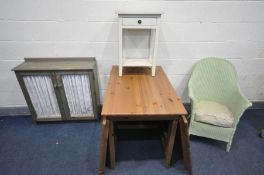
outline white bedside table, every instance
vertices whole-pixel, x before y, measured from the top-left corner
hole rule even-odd
[[[119,24],[119,76],[122,76],[123,68],[124,67],[149,67],[153,70],[151,72],[152,76],[155,76],[156,62],[158,43],[160,19],[162,13],[138,13],[118,12]],[[130,31],[131,33],[132,29],[134,33],[137,32],[142,33],[142,31],[146,33],[147,32],[149,33],[148,50],[148,56],[142,58],[138,58],[127,56],[129,55],[124,55],[124,37],[125,31]],[[140,35],[139,37],[138,41],[139,39],[140,41]]]

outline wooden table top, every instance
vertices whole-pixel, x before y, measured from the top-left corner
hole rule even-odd
[[[105,96],[102,112],[102,116],[112,116],[110,117],[119,116],[129,116],[134,115],[141,116],[159,116],[166,115],[164,116],[179,115],[187,115],[186,110],[178,97],[174,89],[163,70],[160,66],[157,66],[156,71],[156,76],[152,77],[151,74],[150,69],[146,68],[124,68],[122,77],[118,77],[118,66],[113,66],[111,72],[107,90]]]

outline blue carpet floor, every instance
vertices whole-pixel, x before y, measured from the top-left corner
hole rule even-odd
[[[61,123],[35,124],[29,116],[21,116],[17,117],[0,117],[0,175],[89,175],[98,174],[98,165],[101,123],[97,122],[67,123]],[[232,147],[229,153],[225,152],[225,144],[217,141],[191,136],[191,153],[193,165],[193,174],[196,175],[252,175],[264,175],[264,140],[258,136],[261,128],[264,128],[264,110],[248,110],[242,118],[239,124],[234,138]],[[124,139],[120,138],[117,143],[117,166],[113,171],[107,168],[105,174],[118,175],[124,175],[128,174],[133,175],[175,175],[188,174],[184,169],[177,150],[174,153],[174,159],[172,167],[168,169],[164,167],[164,157],[160,140],[156,137],[146,137],[145,138],[139,137],[132,137],[132,139]]]

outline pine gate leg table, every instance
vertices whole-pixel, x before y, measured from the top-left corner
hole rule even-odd
[[[165,164],[168,168],[171,163],[172,155],[177,129],[180,129],[182,146],[184,167],[187,169],[189,174],[192,174],[191,158],[189,144],[188,123],[186,117],[187,113],[183,105],[177,96],[175,91],[161,67],[157,65],[156,72],[156,76],[154,77],[150,76],[150,69],[144,68],[125,68],[122,77],[118,77],[118,67],[113,65],[111,72],[107,90],[105,96],[102,113],[102,127],[100,151],[99,170],[100,174],[104,174],[107,155],[107,150],[109,150],[110,160],[110,167],[111,169],[115,168],[115,144],[114,121],[158,121],[156,120],[164,121],[170,121],[169,124],[168,135],[166,139],[165,152]]]

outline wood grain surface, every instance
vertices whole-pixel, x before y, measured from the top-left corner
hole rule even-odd
[[[156,76],[152,77],[150,74],[151,69],[147,68],[124,68],[123,76],[121,77],[118,76],[118,66],[113,66],[111,71],[110,78],[107,90],[105,96],[103,108],[102,113],[103,116],[107,116],[116,117],[125,115],[144,116],[152,115],[150,116],[174,115],[188,115],[183,105],[177,95],[173,87],[169,81],[163,70],[160,66],[157,66],[156,72]]]

